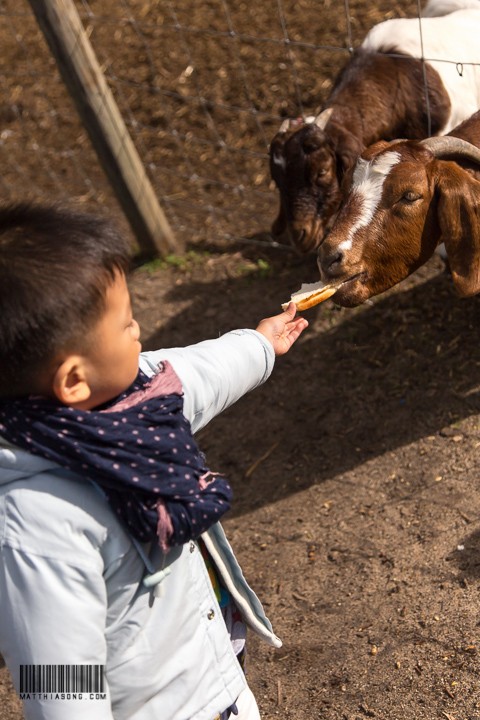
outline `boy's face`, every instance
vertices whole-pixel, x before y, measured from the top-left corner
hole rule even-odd
[[[133,318],[130,297],[125,276],[121,273],[117,273],[115,280],[107,289],[105,312],[93,330],[88,349],[83,353],[85,365],[86,378],[91,392],[86,409],[90,409],[109,401],[128,388],[137,376],[139,357],[141,350],[139,325]]]

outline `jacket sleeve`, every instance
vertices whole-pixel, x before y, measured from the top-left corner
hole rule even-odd
[[[183,348],[164,349],[151,352],[142,353],[140,367],[150,375],[162,360],[169,360],[182,383],[184,392],[184,414],[191,421],[193,432],[200,430],[214,417],[234,403],[245,394],[263,383],[270,375],[274,366],[275,356],[271,343],[260,333],[254,330],[245,329],[230,332],[216,339],[208,340]]]

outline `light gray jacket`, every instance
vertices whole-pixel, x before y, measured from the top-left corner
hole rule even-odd
[[[191,542],[163,556],[157,546],[141,548],[134,543],[95,486],[47,461],[0,441],[0,648],[19,691],[20,665],[105,665],[107,686],[103,696],[83,692],[80,697],[57,697],[55,693],[30,693],[24,697],[24,716],[30,720],[192,720],[210,720],[234,702],[246,683],[235,656],[197,543]],[[161,360],[169,360],[183,384],[184,411],[195,432],[205,426],[211,419],[269,377],[274,363],[274,349],[262,335],[252,330],[240,330],[189,347],[142,353],[139,367],[152,375]],[[248,625],[277,648],[282,642],[275,636],[258,599],[247,584],[219,523],[204,535],[205,543]],[[144,578],[165,568],[169,574],[154,589],[144,586]]]

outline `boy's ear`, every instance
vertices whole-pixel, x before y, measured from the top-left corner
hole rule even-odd
[[[88,383],[83,361],[81,357],[77,355],[71,355],[64,359],[56,371],[53,380],[53,391],[57,399],[63,404],[67,406],[75,406],[88,400],[92,394]]]

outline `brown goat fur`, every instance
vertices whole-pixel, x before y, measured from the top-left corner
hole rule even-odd
[[[400,137],[420,139],[430,134],[426,108],[430,108],[431,135],[438,133],[446,123],[450,110],[450,101],[438,73],[426,63],[425,67],[428,87],[428,106],[425,99],[425,84],[422,62],[411,57],[398,54],[390,56],[387,48],[381,52],[371,52],[361,48],[356,50],[338,77],[323,109],[332,108],[333,112],[324,130],[317,127],[315,123],[294,124],[293,128],[276,134],[270,145],[270,172],[280,194],[280,208],[271,232],[277,239],[286,233],[293,244],[300,252],[307,253],[315,250],[334,220],[343,196],[342,184],[344,176],[353,165],[363,149],[380,138],[388,140]]]

